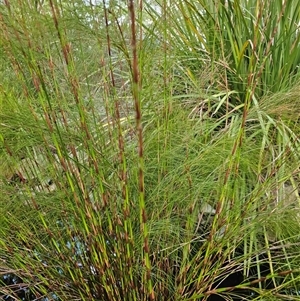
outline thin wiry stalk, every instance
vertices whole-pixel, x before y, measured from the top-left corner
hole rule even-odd
[[[139,74],[138,55],[137,51],[136,28],[136,23],[134,1],[130,0],[128,9],[130,14],[131,24],[131,35],[132,55],[133,59],[132,64],[132,82],[133,96],[135,104],[136,120],[136,126],[138,141],[138,155],[139,159],[138,164],[139,192],[139,199],[140,221],[141,230],[143,238],[143,243],[142,260],[145,267],[144,278],[145,284],[141,284],[147,286],[143,289],[147,295],[149,295],[150,300],[154,300],[155,297],[152,284],[151,275],[150,249],[149,246],[149,237],[147,225],[147,216],[145,202],[144,174],[144,162],[143,139],[142,116],[140,95],[141,79],[142,74]]]

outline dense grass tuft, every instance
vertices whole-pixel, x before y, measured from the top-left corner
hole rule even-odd
[[[108,300],[295,300],[299,297],[300,277],[299,233],[300,227],[299,170],[300,166],[299,113],[299,63],[299,28],[300,2],[275,0],[269,1],[138,1],[100,3],[56,0],[28,2],[10,0],[0,6],[0,48],[1,54],[0,123],[0,297],[4,300]]]

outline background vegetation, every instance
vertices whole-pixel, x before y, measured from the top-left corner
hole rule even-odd
[[[0,116],[0,295],[3,300],[277,300],[298,300],[300,291],[299,186],[300,148],[299,131],[300,101],[300,2],[285,0],[220,0],[102,1],[6,1],[0,1],[0,49],[1,53]]]

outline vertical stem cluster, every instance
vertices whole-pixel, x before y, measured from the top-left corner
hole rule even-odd
[[[116,253],[120,261],[121,271],[122,275],[120,278],[121,284],[123,288],[123,298],[130,298],[136,301],[137,295],[134,279],[133,262],[134,255],[133,244],[134,244],[132,226],[130,207],[130,203],[128,187],[127,169],[127,165],[125,153],[125,146],[121,123],[120,103],[116,96],[116,83],[112,65],[113,58],[110,33],[109,30],[108,10],[106,7],[105,1],[103,0],[103,1],[106,35],[109,61],[109,73],[111,84],[110,88],[113,90],[109,93],[114,102],[114,118],[112,119],[113,127],[115,126],[117,130],[117,136],[119,156],[119,161],[120,167],[119,172],[119,176],[121,183],[123,206],[123,214],[124,218],[123,225],[121,221],[114,225],[117,238],[117,248]],[[109,216],[110,222],[114,223],[114,219],[120,220],[117,216],[118,213],[115,213],[115,216]],[[121,263],[123,258],[125,264]],[[124,234],[121,232],[124,231]]]

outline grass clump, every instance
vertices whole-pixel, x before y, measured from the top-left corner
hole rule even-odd
[[[77,1],[61,2],[50,0],[34,4],[6,0],[0,9],[2,66],[1,74],[4,79],[0,87],[0,162],[1,204],[0,221],[0,294],[4,300],[271,300],[296,299],[299,293],[299,148],[299,22],[300,6],[290,1],[189,1],[129,3],[89,3]]]

